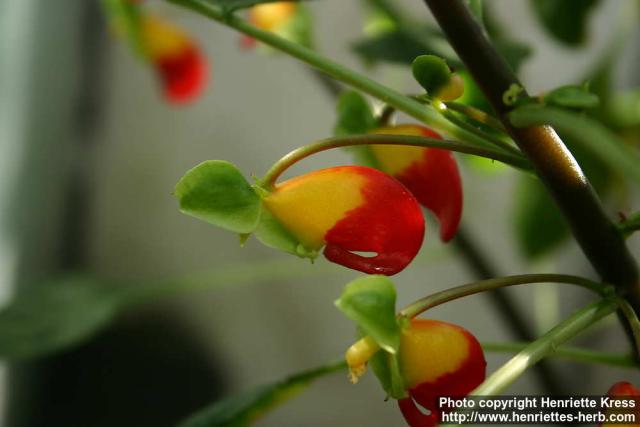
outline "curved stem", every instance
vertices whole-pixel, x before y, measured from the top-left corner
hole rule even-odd
[[[636,313],[633,308],[628,301],[623,298],[617,298],[618,305],[620,310],[626,319],[630,328],[635,342],[636,354],[640,354],[640,321]]]
[[[493,147],[481,147],[464,142],[443,140],[433,138],[413,136],[373,134],[368,135],[337,137],[325,139],[296,149],[283,157],[271,167],[260,183],[267,189],[273,188],[279,176],[291,166],[301,160],[316,153],[336,148],[361,145],[399,145],[424,147],[444,149],[484,157],[502,162],[518,168],[525,169],[529,168],[527,162],[522,160],[519,156],[504,152]]]
[[[427,310],[450,301],[479,293],[506,287],[526,284],[541,283],[562,283],[575,285],[583,287],[603,296],[610,294],[610,287],[582,277],[562,274],[527,274],[525,275],[518,275],[495,278],[476,282],[448,289],[428,296],[418,300],[401,310],[399,315],[410,318],[413,318]]]
[[[582,363],[588,363],[603,364],[617,367],[628,368],[638,368],[640,364],[629,354],[624,354],[603,352],[580,348],[567,346],[563,346],[556,349],[554,354],[548,355],[555,357]],[[532,343],[526,342],[483,342],[482,346],[485,351],[503,353],[516,353],[522,351]]]
[[[471,393],[472,395],[481,396],[495,395],[500,393],[517,379],[529,368],[545,357],[555,353],[560,345],[571,339],[596,322],[614,312],[617,308],[616,302],[608,299],[591,304],[575,313],[552,329],[540,338],[527,346],[509,361],[496,371]]]
[[[302,61],[330,76],[363,92],[373,96],[424,123],[452,136],[481,146],[492,147],[492,144],[476,134],[463,129],[448,121],[431,106],[425,105],[344,66],[322,55],[315,51],[281,37],[271,32],[261,30],[236,16],[223,13],[221,8],[206,0],[166,0],[172,3],[186,7],[249,36]]]

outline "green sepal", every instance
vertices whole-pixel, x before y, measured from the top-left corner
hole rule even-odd
[[[267,209],[263,209],[258,225],[254,232],[257,239],[264,244],[269,247],[283,251],[297,256],[303,258],[307,258],[314,260],[319,255],[317,250],[307,248],[272,215]]]
[[[578,109],[586,109],[598,107],[600,103],[599,97],[596,94],[592,93],[586,88],[582,86],[569,85],[554,89],[545,95],[543,99],[546,104],[567,108]]]
[[[335,304],[347,317],[354,321],[364,334],[369,336],[385,351],[391,353],[397,353],[400,344],[401,330],[395,315],[396,292],[395,287],[388,277],[380,275],[371,275],[356,279],[348,284]]]
[[[370,104],[361,94],[355,91],[346,91],[341,94],[337,103],[337,119],[334,128],[334,135],[339,136],[345,136],[357,134],[365,134],[371,131],[377,127],[377,122]]]
[[[176,185],[174,193],[180,204],[180,210],[184,213],[231,231],[243,234],[253,232],[258,224],[262,207],[261,199],[236,167],[227,161],[217,160],[210,160],[202,163],[187,172]]]
[[[374,374],[378,379],[383,389],[388,396],[395,399],[401,399],[407,397],[408,394],[405,388],[401,372],[399,360],[397,355],[388,353],[384,351],[378,351],[369,361],[369,365]]]
[[[444,59],[434,55],[420,55],[412,62],[412,72],[415,79],[426,91],[431,96],[437,96],[438,92],[446,86],[450,81],[452,76],[452,72]]]

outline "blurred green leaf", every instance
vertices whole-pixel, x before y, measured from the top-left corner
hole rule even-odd
[[[640,126],[640,89],[636,89],[631,91],[613,94],[610,98],[610,101],[607,106],[609,109],[608,113],[612,120],[614,125],[621,128],[628,128],[638,126]]]
[[[377,123],[372,109],[368,101],[359,93],[355,91],[346,91],[340,95],[337,105],[337,118],[333,133],[337,136],[345,136],[357,134],[365,134],[376,128]]]
[[[261,386],[249,391],[223,399],[198,412],[179,424],[179,427],[246,427],[251,425],[264,414],[297,395],[310,385],[315,379],[337,372],[346,370],[346,363],[342,361],[338,363],[333,363],[294,375],[276,383]]]
[[[89,278],[76,277],[63,280],[45,283],[22,292],[16,298],[0,311],[0,358],[14,360],[38,357],[56,352],[81,342],[105,327],[116,317],[129,301],[130,295],[128,289],[109,286]]]
[[[347,284],[341,296],[334,304],[349,318],[355,322],[365,335],[369,336],[384,350],[391,353],[396,353],[399,347],[401,330],[396,318],[395,308],[396,300],[396,293],[395,286],[388,277],[379,275],[372,275],[359,278]]]
[[[560,134],[565,135],[590,152],[613,170],[619,170],[630,179],[640,182],[640,154],[634,148],[627,145],[614,133],[597,121],[585,115],[557,108],[534,105],[527,105],[516,109],[509,114],[509,119],[514,126],[519,127],[548,124],[555,128]]]
[[[431,30],[418,30],[412,31],[399,27],[392,31],[384,32],[357,42],[353,46],[353,50],[364,60],[372,63],[381,62],[385,62],[408,65],[418,56],[426,54],[432,54],[444,57],[453,65],[459,65],[459,61],[444,53],[442,47],[433,42],[442,39],[434,34]]]
[[[287,21],[276,33],[286,39],[290,40],[307,47],[313,47],[313,19],[308,9],[301,4],[296,10],[292,18]]]
[[[434,55],[420,55],[413,60],[412,65],[412,73],[415,79],[425,90],[429,95],[434,96],[446,85],[450,82],[452,76],[452,72],[444,59]]]
[[[520,178],[516,188],[515,209],[515,236],[521,250],[526,257],[534,259],[546,254],[557,247],[569,236],[569,229],[567,223],[554,202],[538,179],[524,175]]]
[[[569,85],[557,88],[544,95],[544,102],[549,105],[568,108],[581,109],[595,108],[600,104],[599,97],[582,86]]]
[[[532,5],[538,18],[548,32],[557,40],[569,46],[575,47],[583,43],[586,37],[587,27],[587,23],[589,15],[599,3],[599,0],[531,0]]]
[[[532,54],[533,50],[529,45],[506,37],[507,36],[498,36],[496,37],[492,37],[492,43],[498,52],[502,55],[513,71],[517,73],[521,66]]]
[[[174,193],[180,204],[180,210],[184,213],[234,232],[241,233],[250,233],[255,229],[259,221],[262,204],[258,195],[235,166],[229,162],[218,160],[210,160],[202,163],[187,172],[180,180],[176,186]]]

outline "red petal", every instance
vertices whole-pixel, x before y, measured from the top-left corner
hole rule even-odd
[[[177,103],[184,103],[192,100],[202,93],[206,86],[208,78],[208,65],[206,59],[199,50],[195,46],[191,46],[178,56],[167,58],[162,58],[157,61],[157,68],[162,79],[166,97],[172,102]]]
[[[326,258],[333,262],[370,274],[394,275],[404,269],[413,259],[421,247],[424,235],[424,219],[418,203],[411,193],[399,182],[390,176],[371,168],[353,166],[354,170],[367,177],[368,181],[361,191],[364,198],[364,204],[349,212],[328,231],[325,236],[326,247],[324,253]],[[355,251],[375,253],[375,256],[368,257],[353,253]]]

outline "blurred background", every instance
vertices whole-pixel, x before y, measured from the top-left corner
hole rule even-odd
[[[191,31],[211,60],[212,82],[203,97],[191,105],[175,107],[164,102],[152,71],[109,31],[97,1],[0,0],[0,301],[5,303],[28,287],[76,272],[132,286],[191,277],[231,265],[247,269],[266,263],[276,270],[307,263],[270,250],[252,239],[241,249],[236,236],[179,213],[171,191],[184,172],[205,159],[227,159],[248,175],[261,176],[273,162],[293,148],[331,135],[335,119],[335,100],[305,66],[285,56],[241,49],[239,34],[189,12],[158,1],[148,7]],[[0,417],[4,426],[170,426],[213,400],[339,358],[354,339],[354,325],[332,306],[345,284],[359,274],[328,267],[322,258],[308,272],[285,280],[266,277],[250,283],[179,295],[129,310],[111,327],[67,352],[36,360],[4,363],[0,379]],[[560,272],[594,276],[578,246],[569,240],[538,257],[526,257],[515,236],[517,199],[523,196],[516,172],[505,168],[485,168],[463,161],[465,231],[500,275],[530,272]],[[601,1],[588,20],[588,40],[579,50],[554,43],[535,20],[528,1],[489,0],[495,16],[515,40],[525,41],[535,50],[519,72],[530,93],[538,93],[564,84],[579,83],[608,48],[626,0]],[[260,420],[259,426],[403,426],[402,418],[394,402],[384,402],[384,394],[371,374],[353,387],[342,374],[322,379],[302,395]],[[350,47],[363,36],[365,16],[361,2],[327,1],[309,2],[318,50],[397,89],[411,92],[417,88],[406,67],[387,63],[368,68]],[[454,245],[443,246],[437,237],[437,224],[429,219],[425,245],[414,265],[396,277],[400,306],[440,289],[477,279]],[[543,331],[592,298],[586,292],[546,285],[509,290],[535,331]],[[480,295],[433,310],[430,315],[468,327],[481,341],[502,341],[514,338],[489,298]],[[565,394],[602,394],[617,380],[639,381],[636,372],[553,360],[548,367]],[[637,87],[639,55],[637,30],[631,36],[614,74],[618,88]],[[593,348],[626,351],[628,345],[614,318],[578,341]],[[605,196],[611,215],[638,210],[637,195],[617,183]],[[335,151],[318,155],[297,165],[290,174],[351,162],[346,153]],[[512,387],[513,394],[545,393],[532,371]],[[428,11],[419,0],[397,2],[416,19],[432,21]],[[509,355],[489,354],[489,370],[496,369]],[[640,253],[638,238],[628,240],[636,255]]]

